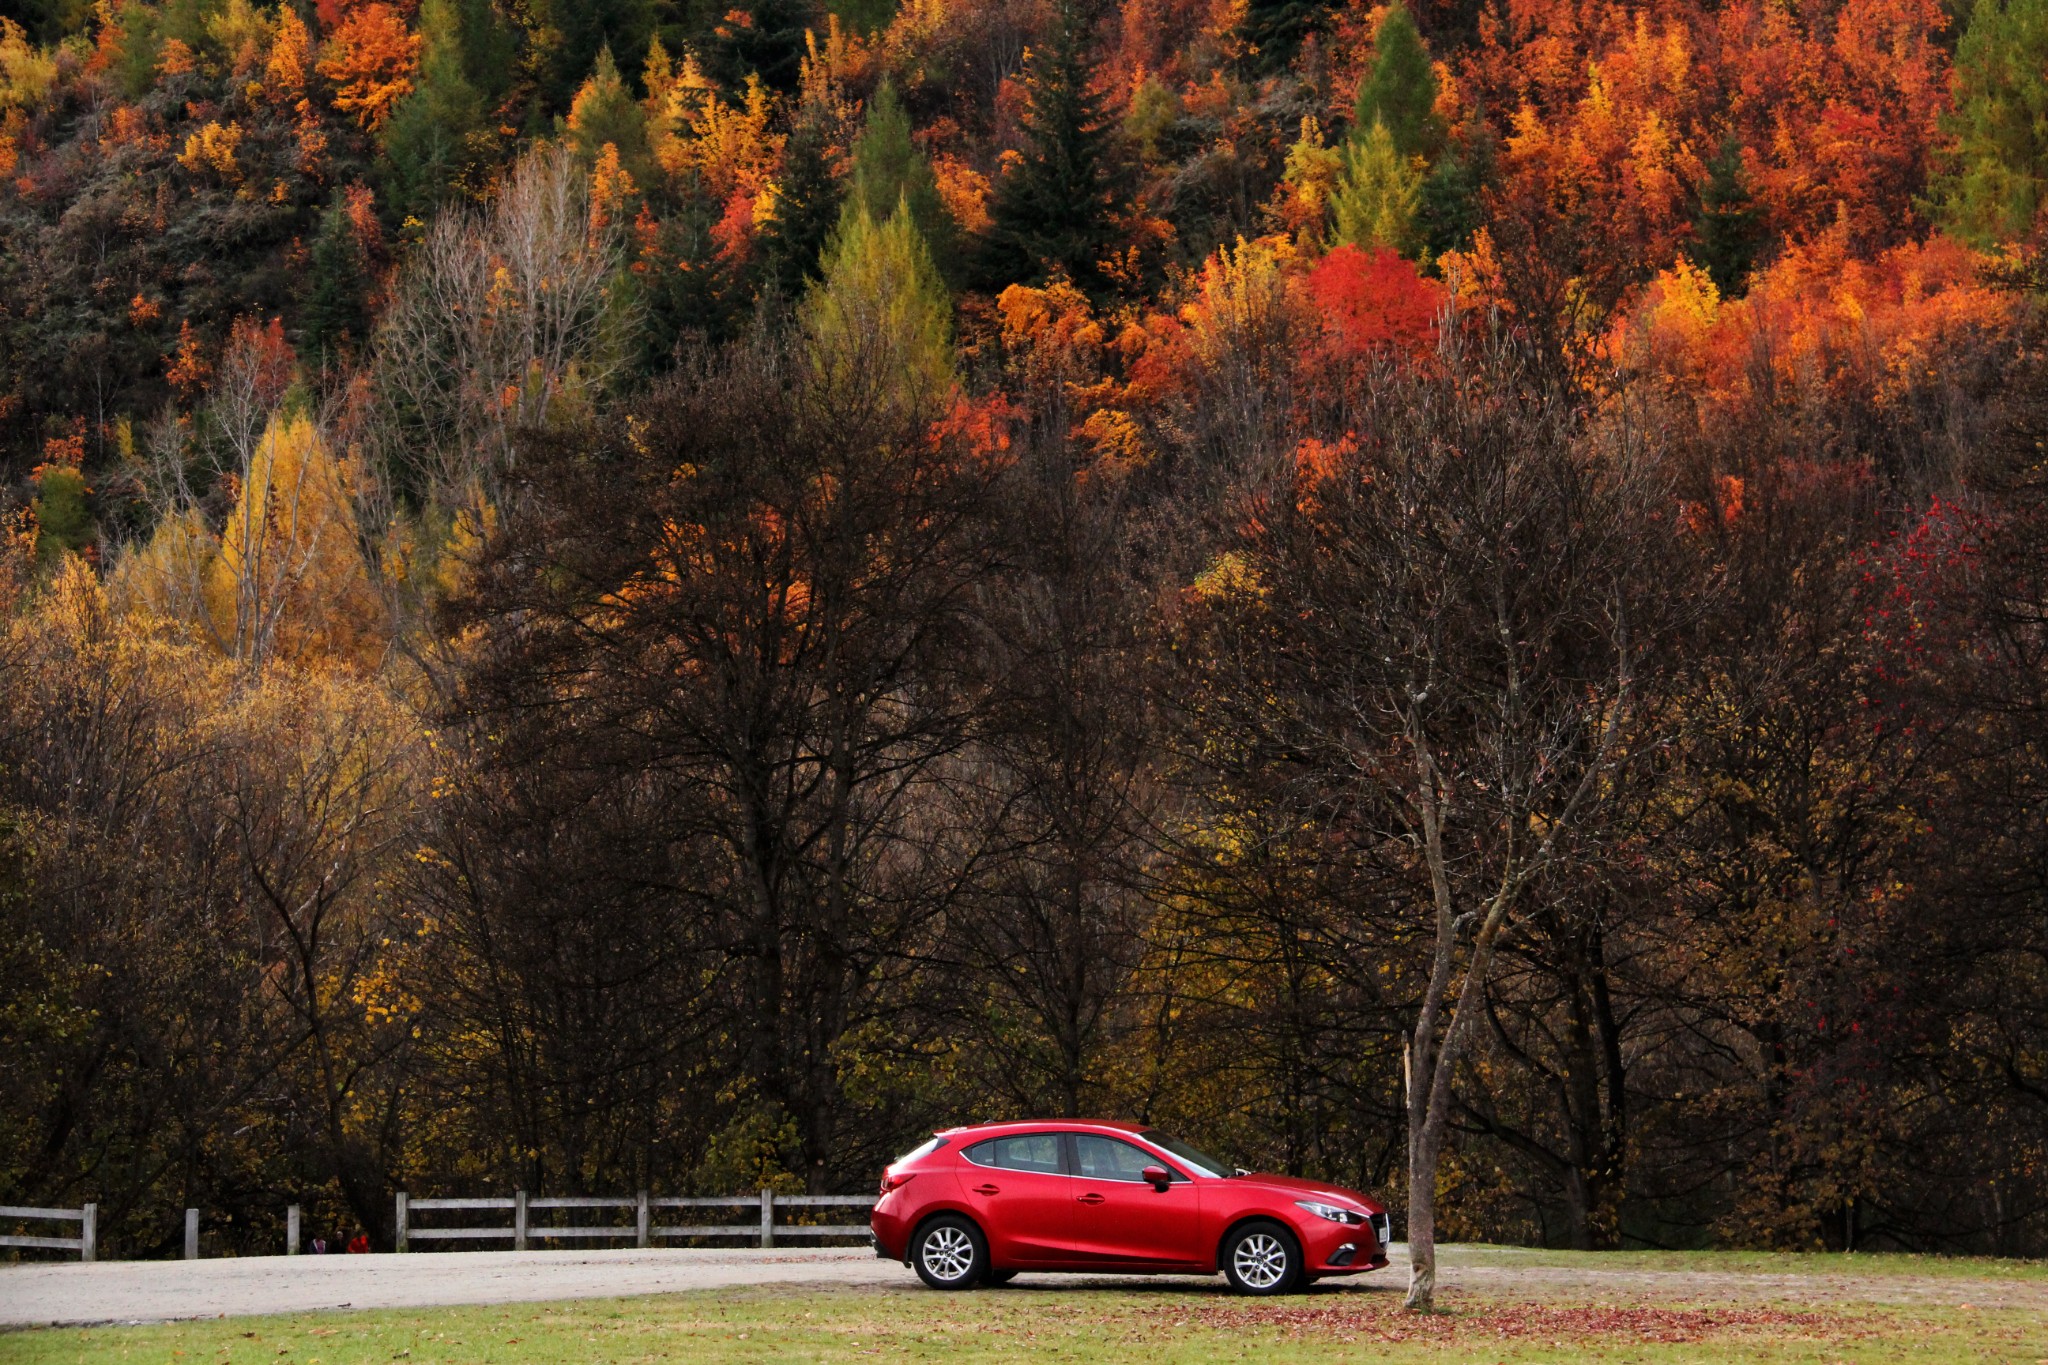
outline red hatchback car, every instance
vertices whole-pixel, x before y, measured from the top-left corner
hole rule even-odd
[[[1242,1172],[1160,1132],[1127,1122],[1044,1121],[984,1125],[943,1131],[886,1168],[871,1223],[878,1255],[910,1264],[930,1287],[946,1289],[1003,1283],[1021,1271],[1224,1274],[1239,1292],[1267,1295],[1290,1292],[1315,1279],[1380,1268],[1387,1264],[1388,1218],[1382,1206],[1352,1190],[1317,1181]]]

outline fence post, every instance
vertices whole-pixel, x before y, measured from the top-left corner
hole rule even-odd
[[[297,1204],[288,1205],[286,1235],[287,1245],[285,1254],[290,1257],[300,1254],[301,1228],[301,1207]]]
[[[528,1235],[528,1193],[522,1189],[515,1193],[514,1251],[527,1251]]]
[[[184,1240],[184,1260],[195,1260],[199,1258],[199,1210],[195,1208],[186,1208],[185,1213]]]
[[[92,1262],[96,1260],[97,1204],[88,1202],[83,1205],[82,1213],[81,1244],[80,1253],[82,1262]]]
[[[396,1193],[395,1222],[395,1236],[394,1245],[396,1253],[406,1253],[409,1249],[409,1193],[402,1190]]]
[[[638,1194],[636,1214],[636,1246],[644,1249],[650,1245],[650,1207],[648,1190],[641,1190]]]
[[[774,1224],[774,1191],[765,1187],[760,1190],[760,1233],[759,1246],[765,1250],[775,1247]]]

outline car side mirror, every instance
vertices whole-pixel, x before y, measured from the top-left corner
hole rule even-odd
[[[1153,1185],[1156,1191],[1163,1193],[1168,1187],[1171,1182],[1171,1173],[1165,1168],[1158,1165],[1152,1165],[1144,1168],[1140,1174],[1143,1179]]]

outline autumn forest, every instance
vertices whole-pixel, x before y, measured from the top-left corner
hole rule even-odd
[[[1585,1248],[1733,1246],[2048,1254],[2048,0],[733,0],[0,0],[0,1154],[0,1204],[98,1205],[106,1255],[174,1255],[191,1205],[221,1251],[275,1247],[290,1203],[316,1227],[390,1242],[393,1194],[857,1192],[933,1126],[1035,1114],[1137,1117],[1250,1166],[1341,1180],[1388,1199],[1399,1231]]]

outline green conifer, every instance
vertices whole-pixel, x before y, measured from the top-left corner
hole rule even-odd
[[[470,85],[477,90],[493,111],[510,91],[517,72],[518,36],[513,26],[503,17],[493,0],[457,0],[464,74]]]
[[[564,113],[605,49],[629,55],[645,53],[656,31],[656,0],[530,0],[522,9],[529,30],[528,49],[542,66],[541,94],[549,113]],[[637,78],[637,67],[626,74]]]
[[[898,0],[828,0],[826,9],[841,19],[849,31],[864,35],[871,35],[885,29],[898,10]]]
[[[843,215],[850,215],[859,207],[880,223],[902,202],[943,274],[949,274],[956,257],[954,223],[941,202],[930,165],[912,142],[910,122],[897,97],[893,84],[885,80],[869,105],[865,126],[852,147],[852,168]]]
[[[38,493],[30,502],[30,512],[35,524],[37,557],[44,564],[54,563],[65,554],[84,549],[94,539],[94,525],[89,503],[90,490],[81,471],[73,464],[51,463],[40,467],[34,478]]]
[[[781,175],[777,178],[772,217],[762,230],[761,243],[765,282],[784,299],[797,299],[820,275],[820,256],[841,213],[844,191],[833,165],[833,129],[827,115],[807,105],[799,110],[785,148]]]
[[[386,165],[385,198],[399,216],[426,220],[437,207],[458,194],[489,155],[490,141],[484,98],[467,76],[462,12],[455,0],[425,0],[420,9],[421,60],[413,91],[397,104],[382,134]]]
[[[342,360],[366,335],[368,320],[365,297],[368,281],[358,238],[338,192],[324,214],[310,252],[307,294],[300,312],[300,350],[310,370],[317,372]]]
[[[1951,167],[1941,194],[1943,216],[1952,232],[1985,248],[2017,239],[2030,232],[2048,194],[2048,0],[1976,0],[1954,58],[1954,112],[1948,121],[1955,143]]]
[[[1741,295],[1756,260],[1763,235],[1762,215],[1751,194],[1744,175],[1741,142],[1731,134],[1707,166],[1708,178],[1700,191],[1700,208],[1695,220],[1695,240],[1692,255],[1696,264],[1707,272],[1724,299]]]
[[[1375,33],[1373,62],[1360,85],[1354,108],[1354,136],[1361,135],[1377,121],[1385,125],[1398,152],[1405,157],[1434,158],[1442,149],[1446,130],[1434,107],[1439,89],[1430,55],[1407,8],[1397,0],[1386,10]]]
[[[749,73],[757,73],[770,88],[787,93],[797,89],[806,50],[805,33],[818,27],[816,12],[807,0],[743,0],[730,8],[745,16],[744,22],[730,20],[715,26],[715,40],[706,51],[710,73],[729,88],[739,88]],[[720,0],[716,10],[729,13],[725,0]]]
[[[1104,116],[1091,90],[1083,52],[1084,22],[1071,2],[1061,4],[1049,42],[1027,53],[1025,75],[1028,103],[1022,120],[1025,137],[1020,160],[997,182],[990,209],[992,224],[981,245],[979,274],[983,284],[994,287],[1062,271],[1085,290],[1100,287],[1100,264],[1112,244],[1117,192]]]
[[[1254,72],[1269,73],[1284,70],[1299,52],[1305,37],[1325,26],[1330,6],[1326,0],[1248,0],[1238,29],[1245,46],[1246,63]]]
[[[567,137],[587,161],[594,162],[606,143],[617,147],[621,164],[643,188],[654,183],[653,159],[648,140],[646,112],[628,88],[608,47],[600,51],[591,74],[574,99],[566,126]]]
[[[1493,177],[1495,162],[1493,133],[1476,109],[1455,140],[1449,140],[1422,183],[1416,224],[1424,250],[1432,259],[1447,251],[1468,249],[1482,220],[1480,196]]]

